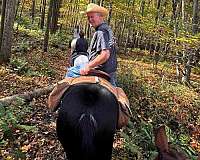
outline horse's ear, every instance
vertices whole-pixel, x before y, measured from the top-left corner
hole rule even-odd
[[[155,130],[155,143],[156,147],[160,150],[158,151],[165,152],[163,151],[168,152],[169,148],[168,143],[168,138],[166,134],[165,126],[163,125],[161,126],[156,129]]]
[[[199,152],[197,160],[200,160],[200,154]]]

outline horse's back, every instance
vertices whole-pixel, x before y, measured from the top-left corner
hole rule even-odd
[[[95,160],[107,160],[111,159],[112,147],[113,139],[116,128],[118,116],[118,103],[114,95],[109,91],[105,88],[97,84],[79,84],[70,87],[64,95],[62,99],[58,117],[57,122],[57,131],[58,137],[64,148],[70,160],[85,160]]]

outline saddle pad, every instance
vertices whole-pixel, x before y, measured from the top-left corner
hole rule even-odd
[[[72,85],[83,83],[97,83],[108,89],[108,90],[114,94],[119,103],[119,117],[118,126],[117,128],[119,129],[126,125],[127,124],[129,119],[132,114],[130,108],[129,100],[128,99],[125,93],[122,88],[116,87],[114,87],[111,83],[104,79],[99,77],[93,76],[81,76],[75,78],[69,77],[59,81],[53,90],[50,94],[48,98],[48,108],[53,111],[56,111],[60,102],[60,100],[62,96],[68,88]]]

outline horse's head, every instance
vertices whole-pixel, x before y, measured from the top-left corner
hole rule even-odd
[[[168,143],[168,138],[166,134],[165,127],[163,124],[162,126],[161,126],[157,129],[155,131],[155,144],[158,150],[158,157],[157,155],[156,160],[186,160],[187,158],[183,153],[179,152],[174,149],[172,149],[172,148]]]

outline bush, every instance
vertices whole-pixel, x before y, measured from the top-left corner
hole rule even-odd
[[[23,74],[27,72],[30,68],[28,67],[28,63],[25,58],[12,58],[10,62],[10,64],[14,71],[15,71],[19,74]]]
[[[130,157],[132,157],[128,159],[147,159],[151,160],[155,159],[157,152],[154,142],[154,134],[153,132],[154,128],[161,124],[165,124],[171,128],[167,128],[167,133],[171,143],[178,148],[188,154],[190,159],[195,159],[195,151],[189,146],[190,138],[186,131],[185,124],[176,119],[177,114],[174,115],[172,112],[172,108],[175,104],[172,97],[175,95],[181,99],[185,99],[185,95],[189,93],[191,94],[186,87],[178,85],[172,85],[168,82],[164,84],[158,81],[156,83],[157,87],[148,84],[145,78],[144,75],[135,74],[136,69],[133,69],[130,64],[126,63],[120,63],[120,69],[118,69],[118,80],[119,86],[123,88],[129,99],[131,108],[133,115],[128,125],[125,129],[121,134],[121,137],[124,138],[124,148]],[[198,106],[198,101],[193,101],[193,107]],[[195,109],[192,110],[195,111]]]
[[[50,36],[50,44],[54,46],[57,45],[66,45],[67,46],[71,38],[69,34],[66,32],[56,32],[56,33]]]
[[[2,150],[10,148],[10,147],[15,149],[11,151],[12,150],[8,151],[11,153],[8,155],[12,156],[11,155],[17,159],[24,159],[25,157],[24,153],[22,153],[20,146],[18,143],[18,137],[24,133],[22,132],[35,132],[36,130],[36,126],[33,126],[25,124],[25,117],[31,113],[31,107],[24,103],[25,102],[21,99],[18,99],[15,105],[7,106],[0,104],[0,150]]]

